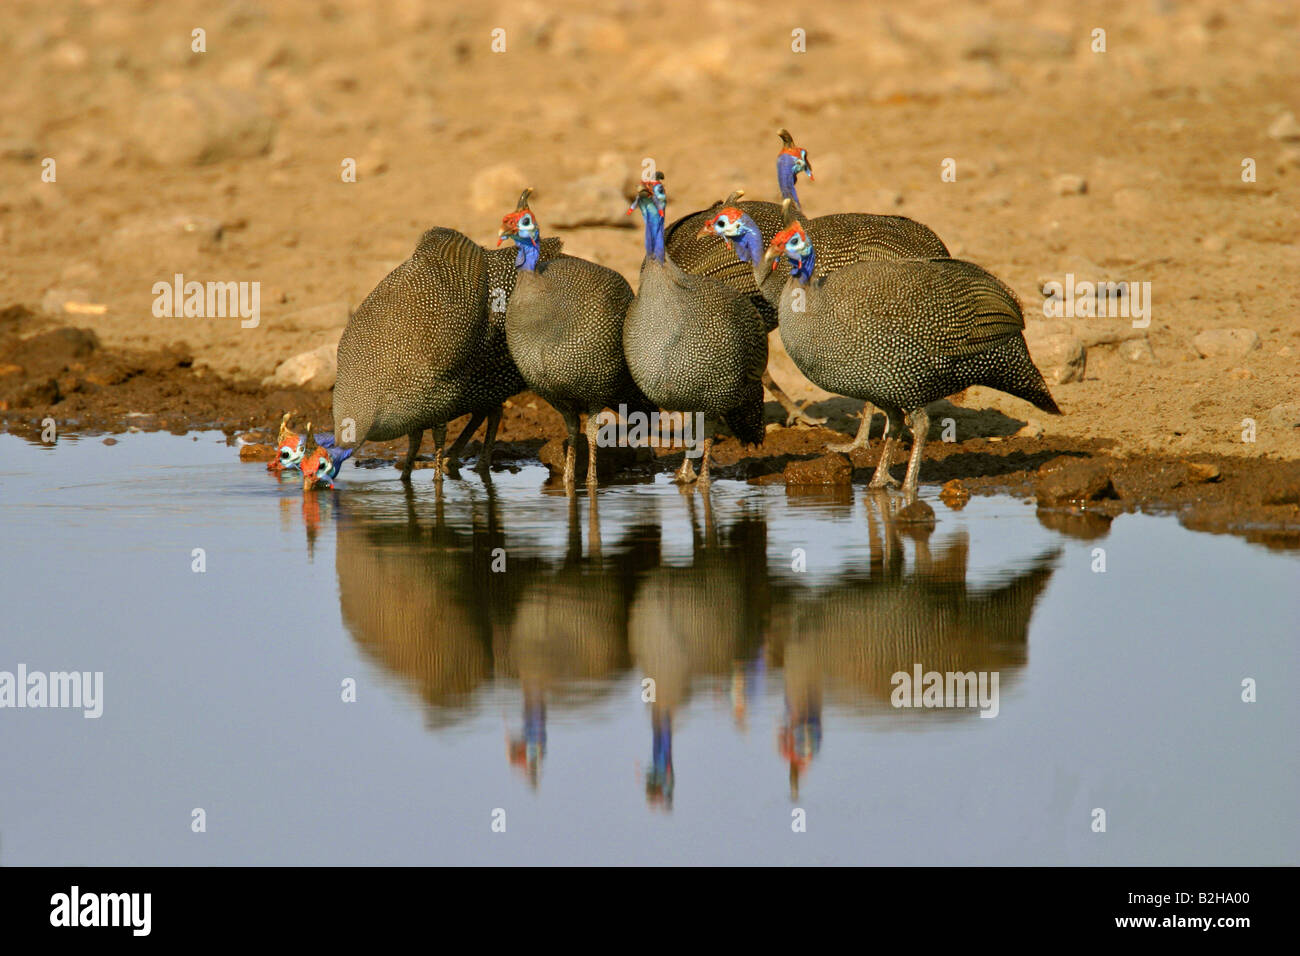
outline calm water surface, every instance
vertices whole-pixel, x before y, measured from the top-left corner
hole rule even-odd
[[[979,497],[958,513],[939,505],[932,535],[899,529],[855,487],[849,496],[787,497],[784,491],[720,481],[707,496],[664,483],[602,487],[595,503],[544,491],[542,468],[446,482],[439,497],[426,470],[406,493],[392,470],[346,469],[338,490],[304,497],[297,482],[276,480],[211,435],[138,434],[37,446],[0,434],[1,671],[103,671],[103,717],[86,720],[80,710],[0,708],[0,864],[873,863],[1293,864],[1300,862],[1297,632],[1300,560],[1232,538],[1192,534],[1167,517],[1123,516],[1092,541],[1061,535],[1019,500]],[[998,674],[997,711],[891,707],[892,675],[924,670]],[[1242,679],[1257,680],[1258,702],[1242,703]],[[1092,832],[1093,808],[1105,809],[1106,833]],[[193,809],[205,811],[207,832],[191,831]],[[201,547],[207,570],[191,569]]]

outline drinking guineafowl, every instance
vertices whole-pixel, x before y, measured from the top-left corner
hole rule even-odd
[[[508,352],[505,333],[505,309],[516,279],[510,250],[486,250],[459,232],[441,227],[425,231],[413,255],[382,280],[351,316],[338,346],[338,371],[333,398],[335,441],[341,447],[357,447],[366,440],[383,441],[407,435],[411,441],[401,477],[408,481],[426,427],[434,429],[436,478],[454,464],[466,442],[486,416],[489,423],[478,468],[488,468],[503,401],[526,387]],[[448,422],[468,413],[473,417],[450,450],[443,452]],[[539,249],[542,261],[560,253],[559,240],[549,240]]]
[[[564,418],[569,438],[563,478],[566,489],[573,486],[580,415],[585,413],[588,454],[587,485],[592,488],[597,482],[597,437],[600,411],[606,407],[648,415],[658,410],[637,387],[628,368],[623,349],[623,321],[634,296],[628,282],[614,270],[567,254],[540,263],[540,226],[528,203],[532,189],[527,189],[520,198],[514,212],[504,216],[498,242],[510,239],[517,245],[516,267],[518,274],[505,317],[507,343],[512,357],[529,388],[556,408]]]
[[[792,267],[780,300],[780,330],[791,359],[810,380],[826,390],[872,402],[884,411],[887,419],[884,447],[870,486],[879,487],[895,483],[888,473],[902,426],[903,412],[908,412],[914,439],[903,490],[909,503],[916,498],[920,461],[929,426],[925,405],[974,385],[984,385],[1017,396],[1052,414],[1061,414],[1025,344],[1023,312],[1013,292],[996,278],[975,264],[953,259],[863,261],[817,277],[815,244],[787,204],[787,226],[771,240],[763,261],[775,267],[778,256],[786,256]]]
[[[777,314],[784,278],[760,267],[764,248],[784,223],[780,204],[755,201],[740,201],[741,191],[737,191],[721,204],[676,221],[668,231],[668,250],[687,271],[708,275],[755,295],[770,330],[777,327]],[[797,217],[819,249],[818,276],[855,262],[885,259],[948,257],[948,251],[941,239],[925,225],[903,216],[856,213],[831,214],[810,219],[803,214],[797,193],[797,178],[801,172],[812,178],[812,168],[806,150],[796,145],[786,129],[778,131],[784,146],[777,158],[777,180],[782,200],[792,201]],[[833,447],[844,452],[866,445],[872,416],[870,407],[864,408],[858,433],[851,443]],[[777,388],[773,393],[789,413],[787,423],[797,419],[813,425],[825,420],[811,419]],[[736,254],[733,259],[721,245],[709,241],[710,234],[724,238]],[[773,391],[770,375],[764,382]]]
[[[708,482],[713,429],[722,419],[742,443],[761,444],[764,437],[762,377],[767,364],[767,330],[751,296],[719,281],[682,271],[665,251],[664,221],[667,199],[661,171],[653,181],[643,181],[632,207],[644,217],[646,254],[641,267],[639,289],[624,321],[624,352],[634,380],[648,398],[662,408],[674,412],[703,413],[705,425],[699,481]],[[683,484],[696,479],[689,454],[675,477]]]

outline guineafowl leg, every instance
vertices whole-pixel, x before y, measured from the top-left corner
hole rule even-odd
[[[913,435],[913,442],[907,471],[903,486],[904,501],[909,504],[916,501],[919,481],[919,473],[923,452],[929,429],[929,417],[924,407],[913,410],[908,416]]]
[[[588,412],[585,429],[589,456],[586,480],[589,489],[594,488],[598,483],[597,460],[597,440],[600,422],[600,411],[594,413]]]
[[[565,462],[563,474],[563,482],[567,490],[573,488],[575,480],[576,462],[576,449],[579,432],[579,417],[576,411],[564,410],[562,414],[568,434],[568,441],[565,454]]]
[[[900,409],[884,409],[886,417],[885,432],[879,461],[877,467],[869,484],[869,488],[881,488],[898,487],[898,483],[889,473],[889,469],[892,465],[893,453],[898,441],[898,436],[902,428],[902,414]]]
[[[765,370],[762,376],[762,383],[765,388],[776,400],[787,413],[786,422],[787,427],[798,424],[813,426],[825,423],[826,418],[816,418],[809,415],[784,392],[775,381],[769,372]]]
[[[432,435],[435,448],[434,459],[434,481],[441,481],[445,470],[444,447],[446,437],[447,425],[444,421],[431,426]]]
[[[698,480],[698,484],[707,486],[710,482],[709,471],[710,458],[713,441],[713,437],[709,437],[704,440],[703,445],[702,463]]]
[[[408,436],[408,453],[401,474],[401,480],[409,484],[412,470],[422,441],[423,428],[411,431]]]
[[[482,448],[476,467],[480,474],[487,475],[490,471],[493,451],[497,433],[503,414],[503,406],[497,406],[487,414],[487,426]]]
[[[457,466],[464,449],[483,420],[485,415],[479,412],[471,413],[471,418],[446,453],[448,470],[454,470]]]
[[[693,483],[696,479],[696,473],[689,454],[684,454],[683,460],[681,465],[674,475],[674,481],[681,485]],[[689,452],[693,449],[688,446],[684,452]]]
[[[860,424],[853,440],[848,443],[828,443],[826,447],[828,451],[835,452],[850,453],[858,448],[869,447],[868,437],[874,412],[873,407],[870,403],[865,403],[862,410]]]

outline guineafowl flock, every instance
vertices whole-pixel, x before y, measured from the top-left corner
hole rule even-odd
[[[497,247],[509,239],[514,248],[485,249],[455,230],[434,227],[423,235],[413,255],[375,287],[351,317],[338,346],[338,374],[333,396],[334,434],[295,434],[282,419],[273,469],[300,468],[305,491],[332,482],[345,459],[365,442],[410,438],[402,478],[408,482],[426,428],[434,432],[436,480],[453,469],[469,438],[486,418],[487,430],[477,467],[487,472],[505,399],[528,388],[553,406],[565,421],[568,440],[562,479],[567,490],[576,484],[575,454],[585,414],[588,488],[594,488],[602,412],[657,419],[660,412],[692,416],[703,425],[674,477],[680,484],[708,483],[711,446],[721,428],[750,446],[764,442],[764,388],[786,409],[788,425],[818,423],[781,391],[768,372],[768,334],[778,328],[788,355],[809,380],[827,391],[866,402],[857,436],[832,452],[865,447],[874,406],[883,411],[887,425],[871,488],[897,487],[890,470],[906,416],[913,436],[902,492],[906,502],[915,502],[930,403],[977,384],[1001,390],[1052,414],[1060,413],[1026,347],[1021,306],[1008,286],[976,264],[951,258],[943,241],[927,227],[907,217],[851,213],[807,217],[796,191],[799,174],[814,175],[808,155],[783,128],[777,166],[780,202],[741,200],[742,192],[668,224],[665,173],[642,182],[629,208],[644,219],[645,252],[636,293],[617,271],[562,253],[559,240],[545,237],[527,189],[501,223]],[[468,414],[469,422],[450,448],[444,448],[448,422]]]

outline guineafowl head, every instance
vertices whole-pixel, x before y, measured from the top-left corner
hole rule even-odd
[[[303,440],[304,452],[300,465],[303,476],[303,490],[308,491],[319,485],[330,487],[334,478],[338,475],[342,465],[353,453],[353,448],[326,447],[318,443],[309,423],[308,428]]]
[[[286,412],[282,417],[279,427],[276,443],[276,458],[267,464],[268,470],[288,469],[298,466],[304,454],[303,439],[289,427],[292,412]]]
[[[815,259],[814,249],[804,228],[798,220],[794,218],[792,201],[788,199],[783,202],[783,211],[785,215],[785,224],[782,230],[775,234],[764,255],[763,262],[765,266],[770,262],[770,268],[775,269],[782,255],[791,262],[791,274],[805,284],[811,277]]]
[[[664,221],[666,214],[667,195],[663,182],[664,176],[663,171],[657,171],[653,180],[643,180],[628,210],[628,215],[634,210],[639,210],[645,222],[646,232],[646,254],[660,262],[664,261]]]
[[[783,143],[783,147],[777,158],[778,181],[782,197],[792,199],[797,205],[799,201],[796,190],[796,182],[799,173],[805,173],[810,180],[815,180],[807,151],[795,144],[791,135],[786,129],[780,129],[779,134]]]
[[[514,241],[519,249],[515,266],[531,270],[535,269],[540,255],[540,228],[536,217],[529,207],[528,201],[533,190],[527,187],[520,196],[515,211],[503,217],[501,228],[498,234],[498,246],[507,239]]]
[[[724,201],[721,208],[709,218],[697,235],[702,236],[713,235],[722,238],[741,260],[756,265],[763,256],[761,232],[756,223],[737,204],[744,191],[737,190]]]

